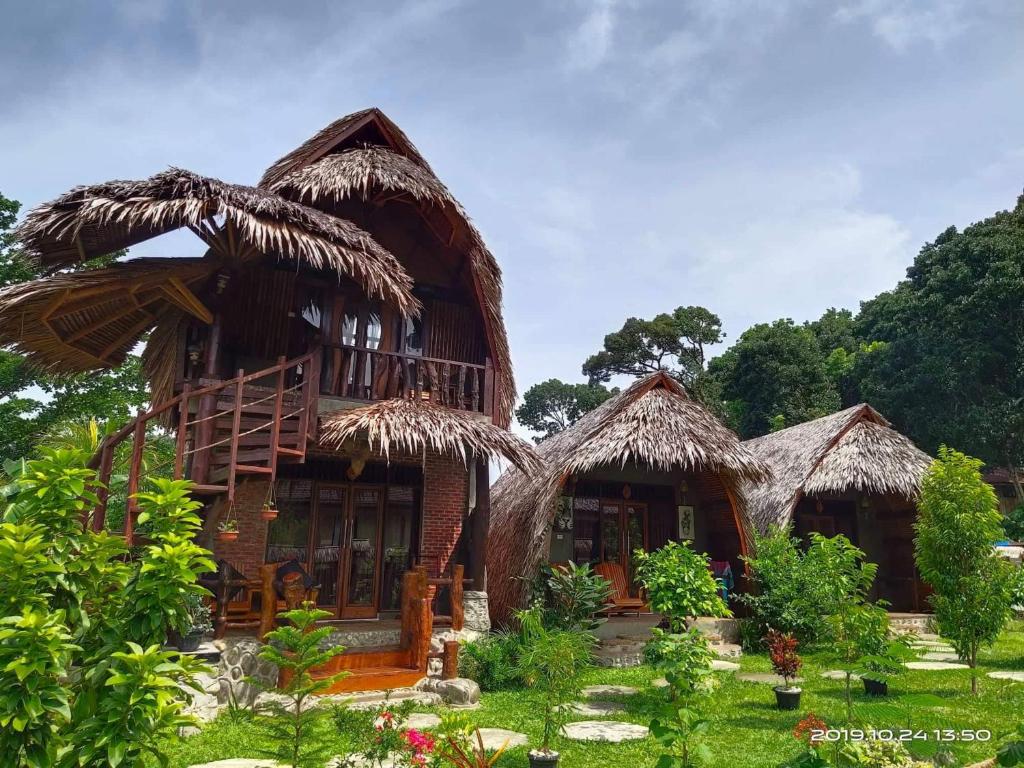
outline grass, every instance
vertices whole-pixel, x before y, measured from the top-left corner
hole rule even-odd
[[[835,728],[845,726],[843,682],[824,679],[820,673],[831,668],[821,652],[804,655],[802,704],[798,713],[775,710],[773,690],[770,685],[740,682],[731,674],[717,674],[721,684],[705,706],[712,721],[710,743],[714,765],[732,768],[776,768],[797,755],[801,749],[791,733],[797,722],[811,711]],[[994,648],[982,654],[979,664],[981,695],[971,696],[969,673],[957,671],[908,671],[890,681],[890,701],[898,703],[902,695],[925,692],[935,694],[948,702],[943,708],[915,710],[911,725],[916,729],[988,729],[997,737],[1012,730],[1024,717],[1024,684],[986,678],[984,673],[997,669],[1024,669],[1024,621],[1011,625]],[[273,746],[259,718],[235,720],[223,716],[196,735],[170,744],[171,768],[232,757],[261,757]],[[483,694],[481,708],[468,713],[471,722],[480,726],[500,727],[526,733],[536,745],[543,729],[542,711],[528,691],[503,691]],[[605,768],[609,766],[652,767],[659,754],[656,742],[650,738],[618,745],[588,744],[559,740],[563,768]],[[594,669],[585,674],[584,684],[614,684],[635,686],[642,692],[624,700],[627,712],[614,718],[647,725],[666,696],[649,685],[659,674],[649,666],[626,669]],[[368,717],[351,714],[339,723],[327,712],[318,718],[311,737],[319,753],[311,765],[322,766],[330,756],[351,752],[367,737]],[[955,756],[965,765],[993,755],[994,744],[955,742],[950,745]],[[526,747],[509,750],[497,763],[498,768],[521,768],[527,765]],[[739,660],[743,671],[770,671],[770,666],[764,654],[746,654]],[[854,699],[854,712],[875,700],[864,695],[858,682]],[[875,723],[875,727],[901,727],[904,723]]]

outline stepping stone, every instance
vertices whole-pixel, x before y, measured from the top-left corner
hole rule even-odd
[[[670,685],[665,678],[659,678],[652,680],[651,685],[656,688],[666,688]]]
[[[712,671],[731,672],[735,672],[740,669],[740,665],[737,663],[720,659],[713,659],[711,665]]]
[[[639,692],[637,688],[629,686],[619,685],[595,685],[583,688],[582,693],[585,697],[593,699],[601,699],[606,696],[632,696]]]
[[[742,654],[742,649],[741,645],[733,643],[715,643],[710,646],[713,653],[720,658],[739,658]]]
[[[782,676],[772,673],[743,673],[736,675],[736,679],[747,682],[769,684],[777,686],[782,685],[786,682]],[[801,677],[791,678],[789,682],[800,683],[805,679]]]
[[[845,680],[846,676],[846,672],[842,670],[830,670],[821,673],[821,677],[832,680]],[[851,675],[851,680],[860,680],[861,676],[855,673]]]
[[[911,648],[916,649],[930,651],[939,651],[952,652],[953,648],[950,644],[939,642],[914,642],[909,644]]]
[[[622,705],[612,702],[600,701],[584,702],[566,704],[559,708],[561,711],[568,712],[579,715],[592,716],[608,716],[620,714],[626,711]]]
[[[482,737],[485,750],[490,751],[495,751],[505,746],[509,749],[515,747],[528,745],[528,738],[526,734],[499,728],[480,728],[479,730]]]
[[[413,713],[408,716],[403,725],[407,728],[419,730],[427,730],[437,728],[441,723],[441,719],[438,715],[427,713]]]
[[[619,743],[625,741],[643,739],[648,735],[649,730],[646,726],[618,721],[582,721],[566,724],[562,729],[563,733],[566,738],[577,741]]]
[[[988,678],[1007,680],[1018,682],[1024,682],[1024,670],[1015,670],[1011,671],[1003,670],[997,670],[987,674]]]
[[[910,661],[905,664],[907,669],[916,670],[927,670],[932,671],[962,669],[970,669],[967,664],[942,661]]]
[[[954,652],[946,652],[930,651],[921,655],[921,659],[927,661],[961,662],[960,657]]]
[[[376,760],[371,760],[360,754],[352,754],[345,756],[338,756],[329,761],[324,768],[398,768],[398,766],[403,765],[404,756],[396,752],[391,752],[388,756],[378,763]]]
[[[233,758],[193,765],[188,768],[285,768],[284,765],[275,761],[266,759],[255,759]]]

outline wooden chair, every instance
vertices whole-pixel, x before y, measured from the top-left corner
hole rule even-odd
[[[602,562],[594,566],[594,572],[599,575],[611,584],[613,588],[613,592],[611,596],[611,603],[604,611],[609,615],[623,615],[631,613],[639,617],[640,611],[646,607],[646,601],[642,598],[630,596],[624,572],[620,563]]]

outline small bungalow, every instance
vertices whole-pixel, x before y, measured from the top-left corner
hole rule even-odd
[[[740,482],[761,480],[766,474],[765,464],[740,444],[739,439],[665,373],[660,372],[638,381],[562,432],[543,441],[537,449],[545,465],[542,471],[531,473],[511,469],[501,476],[493,488],[488,574],[492,620],[501,621],[525,602],[527,583],[543,562],[591,563],[606,573],[620,573],[632,598],[639,596],[632,576],[632,553],[638,548],[653,550],[672,540],[691,540],[715,562],[720,571],[739,575],[748,537],[742,526],[736,491]]]
[[[865,552],[869,560],[879,565],[873,597],[888,600],[893,611],[925,611],[926,587],[916,571],[913,553],[915,504],[930,458],[869,405],[861,404],[836,413],[744,442],[743,446],[771,468],[770,480],[744,483],[742,491],[748,525],[763,535],[773,527],[792,523],[795,534],[804,537],[815,531],[829,537],[842,533]]]

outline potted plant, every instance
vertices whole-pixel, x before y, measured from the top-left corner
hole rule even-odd
[[[802,665],[802,660],[796,652],[798,641],[789,633],[783,633],[770,629],[765,639],[769,652],[773,671],[783,678],[784,685],[774,687],[777,703],[777,708],[781,710],[795,710],[799,708],[800,697],[803,690],[790,682],[795,680]]]
[[[523,645],[519,663],[520,672],[527,685],[539,693],[544,715],[544,725],[541,745],[528,753],[530,768],[553,768],[559,764],[559,753],[552,748],[552,741],[566,714],[566,706],[580,696],[581,688],[579,680],[581,670],[590,662],[594,638],[590,633],[547,628],[542,621],[540,607],[536,607],[518,614],[522,629]]]
[[[239,534],[237,521],[233,519],[228,519],[220,522],[218,526],[218,532],[217,537],[219,541],[226,542],[231,542],[237,540]]]
[[[910,646],[905,636],[888,642],[883,638],[881,649],[865,655],[858,661],[863,668],[859,673],[863,682],[865,693],[872,696],[888,696],[888,679],[904,670],[906,661],[917,658],[917,654]]]
[[[210,611],[199,595],[189,593],[186,597],[187,614],[184,625],[178,635],[176,644],[179,650],[185,652],[192,652],[197,650],[204,636],[213,631],[213,627]]]
[[[264,503],[261,509],[260,515],[263,520],[271,521],[277,518],[278,514],[278,510],[276,506],[272,501],[269,501]]]

